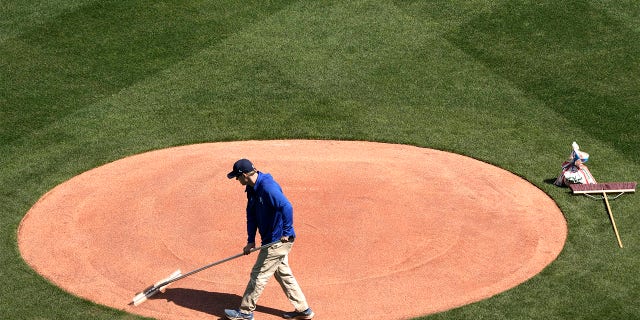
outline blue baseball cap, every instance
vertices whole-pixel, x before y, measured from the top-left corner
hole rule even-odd
[[[253,165],[251,161],[247,159],[241,159],[237,161],[236,161],[233,166],[233,170],[226,175],[230,179],[236,178],[237,177],[244,173],[248,173],[256,170]]]

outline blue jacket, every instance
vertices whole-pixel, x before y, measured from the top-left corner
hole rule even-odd
[[[295,233],[293,227],[293,208],[291,204],[284,194],[279,184],[273,178],[270,174],[266,173],[258,172],[258,177],[254,186],[246,186],[246,190],[248,200],[247,205],[247,230],[249,243],[255,243],[256,231],[259,231],[262,243],[262,245],[270,243],[278,240],[283,236],[295,237]]]

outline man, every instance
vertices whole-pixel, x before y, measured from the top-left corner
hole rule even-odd
[[[277,242],[271,246],[260,251],[254,266],[239,309],[235,310],[225,309],[226,318],[233,320],[253,319],[253,315],[258,299],[271,276],[274,275],[288,298],[295,308],[293,312],[284,313],[283,317],[287,319],[310,319],[314,318],[314,313],[309,306],[303,293],[292,273],[288,261],[288,255],[293,245],[296,236],[293,227],[293,207],[283,193],[282,189],[270,174],[257,171],[249,159],[240,159],[234,163],[232,171],[226,176],[230,179],[235,178],[244,186],[248,201],[246,211],[248,240],[243,250],[245,254],[249,254],[251,249],[256,247],[255,240],[256,232],[259,231],[262,245]]]

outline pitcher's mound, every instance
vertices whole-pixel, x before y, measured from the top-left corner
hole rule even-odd
[[[242,185],[225,177],[238,158],[250,158],[260,171],[273,174],[294,206],[294,224],[298,237],[290,257],[291,267],[319,319],[343,319],[346,311],[370,319],[400,319],[438,312],[484,299],[513,287],[537,274],[560,254],[568,231],[563,215],[551,199],[530,183],[504,170],[470,158],[446,152],[403,145],[363,142],[287,140],[198,144],[155,151],[129,157],[83,173],[49,191],[33,207],[23,219],[18,236],[22,256],[37,272],[72,294],[133,313],[164,319],[222,319],[225,308],[238,308],[256,254],[239,258],[173,283],[168,290],[137,307],[127,306],[136,293],[180,268],[184,273],[241,252],[246,240],[245,213],[246,198]],[[279,319],[282,312],[293,309],[273,278],[259,301],[256,319]]]

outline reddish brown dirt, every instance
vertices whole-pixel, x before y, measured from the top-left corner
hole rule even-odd
[[[344,312],[366,315],[365,319],[401,319],[442,311],[484,299],[513,287],[536,275],[559,255],[568,231],[563,215],[553,201],[530,183],[504,170],[464,156],[411,146],[364,142],[284,140],[198,144],[155,151],[125,158],[78,175],[45,194],[24,217],[18,234],[19,248],[26,262],[40,274],[72,294],[128,312],[164,319],[221,319],[224,308],[237,308],[256,254],[219,265],[172,284],[167,291],[136,307],[127,305],[138,291],[180,269],[186,272],[240,252],[245,240],[245,195],[239,183],[225,176],[237,158],[250,158],[259,170],[273,174],[295,207],[295,226],[298,236],[289,262],[319,319],[342,319]],[[272,279],[260,300],[255,319],[279,319],[282,312],[292,309],[278,285]]]

